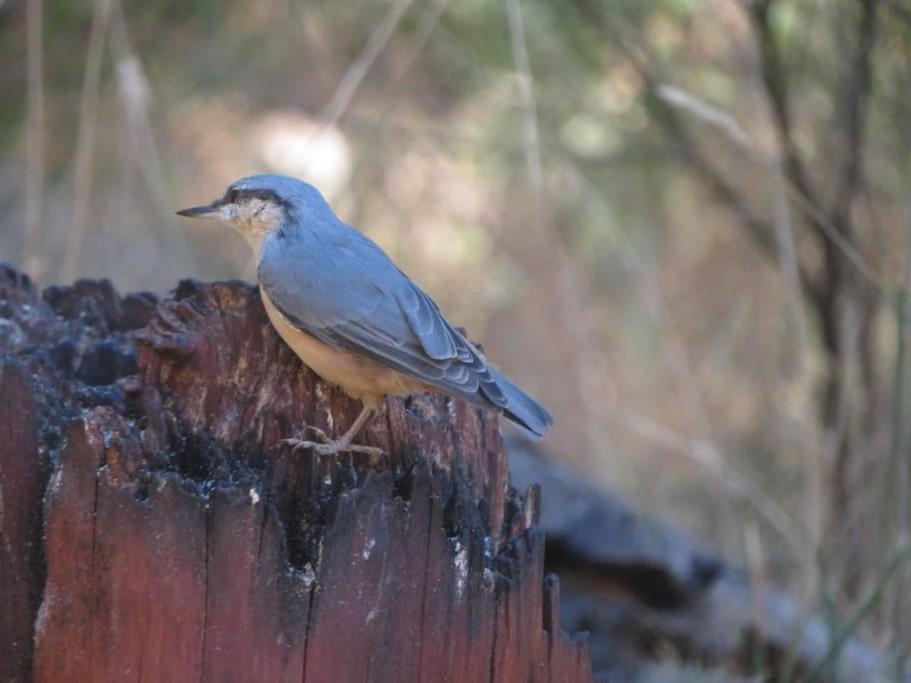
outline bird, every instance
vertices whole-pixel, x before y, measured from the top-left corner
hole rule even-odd
[[[502,414],[532,436],[541,437],[553,423],[551,413],[489,364],[484,353],[445,317],[433,299],[411,280],[371,238],[340,220],[317,188],[304,181],[283,175],[267,174],[246,177],[231,183],[222,195],[211,203],[177,211],[178,216],[217,219],[241,233],[256,254],[258,289],[268,318],[280,337],[312,371],[362,403],[362,410],[348,429],[335,440],[313,426],[306,426],[318,440],[289,438],[279,442],[325,455],[352,452],[382,454],[379,449],[353,443],[358,433],[388,395],[402,396],[429,391],[463,399],[482,408]]]

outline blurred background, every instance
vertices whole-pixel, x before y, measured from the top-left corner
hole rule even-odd
[[[179,220],[174,210],[213,199],[237,177],[267,171],[299,176],[320,186],[342,218],[376,239],[511,376],[550,407],[557,423],[542,445],[651,514],[668,518],[713,542],[726,557],[799,596],[803,609],[823,611],[902,659],[911,640],[908,551],[911,504],[907,291],[911,280],[911,5],[905,0],[458,0],[184,2],[177,0],[0,0],[0,259],[25,270],[44,286],[86,276],[111,278],[119,290],[165,293],[181,278],[256,278],[243,240],[218,225]]]

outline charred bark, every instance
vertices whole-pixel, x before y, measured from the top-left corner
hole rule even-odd
[[[85,281],[40,293],[22,276],[6,268],[0,276],[0,464],[0,680],[168,680],[591,681],[586,640],[567,636],[559,627],[556,579],[543,577],[543,535],[537,525],[538,490],[519,496],[511,487],[496,419],[463,403],[429,395],[391,401],[363,432],[363,441],[389,453],[381,463],[359,456],[323,458],[273,445],[309,424],[337,434],[354,419],[359,405],[317,378],[287,349],[268,324],[254,288],[241,283],[181,283],[171,297],[159,303],[149,295],[118,296],[109,283]]]

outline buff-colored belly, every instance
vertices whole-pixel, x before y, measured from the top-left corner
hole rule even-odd
[[[262,287],[261,296],[269,319],[281,337],[300,358],[306,364],[323,379],[338,385],[349,395],[362,401],[366,406],[377,407],[387,395],[406,395],[427,389],[422,383],[356,354],[329,346],[293,326],[274,305]]]

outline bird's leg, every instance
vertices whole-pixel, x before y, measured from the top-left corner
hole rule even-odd
[[[351,443],[354,438],[360,431],[364,425],[373,414],[373,409],[364,405],[361,412],[354,422],[344,434],[332,444],[338,449],[332,452],[346,451],[358,452],[376,456],[383,455],[382,449],[374,447],[370,447],[362,445],[352,445]]]
[[[361,445],[352,445],[352,441],[371,415],[372,409],[365,406],[354,422],[342,436],[334,440],[329,440],[321,430],[316,430],[318,438],[326,440],[322,443],[292,438],[281,440],[280,444],[292,445],[294,451],[300,448],[309,448],[321,455],[333,455],[343,452],[355,452],[368,454],[372,456],[379,456],[383,455],[382,449]]]

